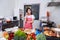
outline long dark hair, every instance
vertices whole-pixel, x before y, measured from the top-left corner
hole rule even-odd
[[[32,16],[32,12],[31,8],[30,8],[27,8],[26,11],[27,13],[28,11],[28,9],[30,9],[31,10],[31,14]]]

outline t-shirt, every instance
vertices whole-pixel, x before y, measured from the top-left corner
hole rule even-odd
[[[35,19],[35,16],[33,15],[26,15],[25,18],[30,18]]]

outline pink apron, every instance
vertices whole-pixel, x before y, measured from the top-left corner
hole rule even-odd
[[[32,17],[30,18],[27,17],[26,20],[24,27],[26,29],[32,29],[32,23],[28,23],[31,21],[32,21]]]

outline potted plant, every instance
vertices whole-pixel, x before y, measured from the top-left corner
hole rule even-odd
[[[26,40],[26,36],[27,37],[25,33],[19,29],[14,33],[14,40]]]
[[[39,33],[36,37],[36,40],[46,40],[46,38],[44,34],[42,32],[40,35]]]

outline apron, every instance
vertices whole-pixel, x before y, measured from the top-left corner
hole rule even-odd
[[[28,18],[27,16],[24,28],[27,29],[32,29],[32,23],[28,23],[31,21],[32,21],[32,17]]]

